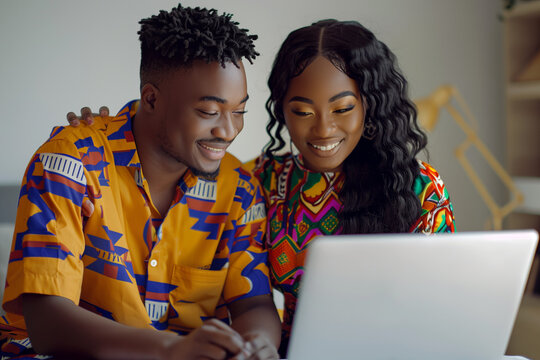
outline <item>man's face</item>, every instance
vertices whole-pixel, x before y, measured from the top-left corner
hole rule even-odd
[[[168,157],[189,167],[196,175],[211,178],[215,177],[219,170],[220,161],[224,157],[227,148],[243,128],[243,116],[248,95],[245,72],[242,63],[238,62],[239,67],[227,62],[225,69],[217,61],[209,64],[201,61],[194,63],[190,68],[174,71],[159,83],[160,100],[157,135],[160,148]]]

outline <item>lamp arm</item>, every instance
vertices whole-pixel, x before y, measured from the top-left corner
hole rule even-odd
[[[517,188],[511,177],[479,138],[474,130],[451,104],[447,103],[445,107],[454,120],[467,136],[466,140],[456,147],[456,156],[492,214],[493,220],[493,225],[495,229],[502,229],[502,218],[511,212],[523,202],[523,195]],[[465,156],[465,151],[471,145],[476,146],[480,153],[510,191],[514,195],[513,199],[504,206],[500,207],[494,200]]]
[[[486,145],[481,141],[476,133],[473,129],[463,118],[457,111],[457,110],[450,105],[446,105],[447,110],[452,116],[456,122],[461,128],[468,137],[471,142],[477,147],[479,151],[484,157],[488,163],[506,185],[513,190],[518,191],[510,175],[506,171],[500,163],[493,155],[488,149]]]

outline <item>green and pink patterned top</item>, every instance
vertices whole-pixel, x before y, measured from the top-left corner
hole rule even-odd
[[[259,179],[265,192],[268,219],[266,244],[269,251],[272,285],[284,294],[285,304],[283,319],[283,331],[282,348],[286,348],[295,311],[299,284],[302,276],[305,257],[310,241],[317,235],[339,234],[338,213],[342,205],[338,194],[344,182],[344,173],[322,173],[312,172],[306,169],[289,153],[282,156],[277,156],[272,160],[263,155],[244,165],[249,170]],[[418,196],[422,205],[422,214],[409,231],[429,233],[454,231],[453,209],[446,189],[436,170],[426,163],[419,161],[420,173],[414,184],[414,191]]]

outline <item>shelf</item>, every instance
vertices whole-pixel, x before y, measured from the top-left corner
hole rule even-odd
[[[503,16],[508,19],[513,18],[529,17],[534,16],[540,16],[540,0],[536,0],[532,1],[525,1],[519,2],[511,9],[503,12]]]
[[[508,98],[525,100],[530,99],[540,99],[540,81],[525,81],[521,82],[513,82],[509,84],[507,90],[507,95],[510,97]]]
[[[509,10],[503,12],[503,43],[505,74],[506,157],[508,170],[515,182],[516,186],[524,195],[524,203],[516,209],[508,217],[504,227],[511,229],[532,228],[540,230],[540,142],[538,138],[540,131],[540,80],[539,76],[540,40],[540,0],[516,0],[515,5]]]
[[[513,179],[517,188],[523,193],[524,197],[524,203],[516,209],[516,212],[520,212],[532,214],[540,215],[540,177],[514,177]]]

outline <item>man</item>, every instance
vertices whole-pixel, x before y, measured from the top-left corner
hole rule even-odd
[[[220,16],[213,10],[179,7],[141,21],[141,98],[126,105],[117,116],[89,126],[58,128],[32,158],[23,179],[3,306],[6,311],[6,325],[0,325],[5,343],[2,348],[4,357],[42,358],[36,353],[66,358],[119,359],[275,359],[280,334],[279,319],[271,298],[265,252],[262,246],[265,225],[264,200],[257,183],[226,150],[243,126],[243,114],[248,95],[242,58],[252,61],[257,55],[253,46],[254,35],[249,35],[225,14]],[[94,206],[91,216],[82,216],[84,198],[89,198]]]

